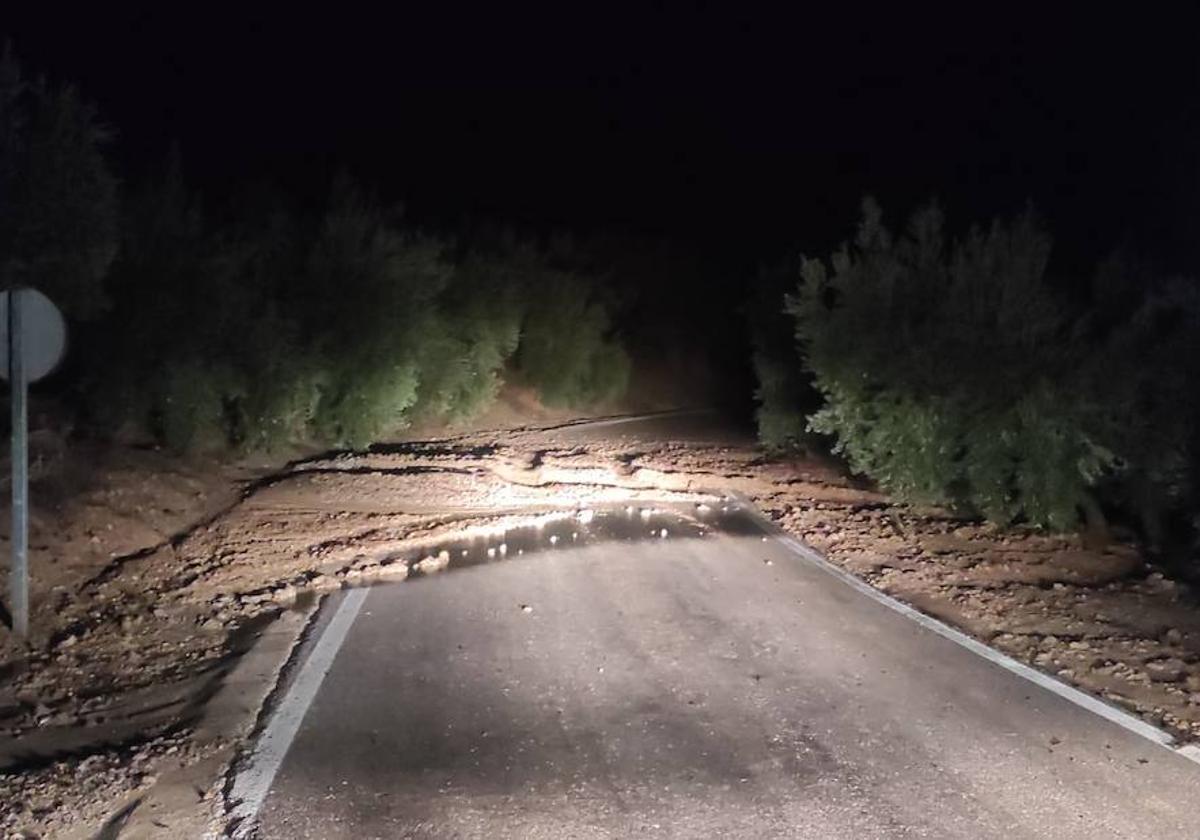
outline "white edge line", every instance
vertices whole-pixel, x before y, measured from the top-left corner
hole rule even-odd
[[[350,629],[368,593],[366,587],[347,591],[338,608],[312,649],[295,680],[278,706],[254,747],[248,763],[237,775],[230,794],[230,801],[234,803],[227,816],[230,821],[237,821],[232,836],[236,838],[248,837],[254,826],[256,816],[316,694]]]
[[[1200,765],[1200,745],[1187,745],[1177,748],[1175,739],[1171,734],[1072,686],[1066,684],[984,644],[964,633],[896,599],[829,561],[817,551],[796,538],[784,532],[768,519],[747,499],[741,498],[741,502],[751,514],[757,526],[767,535],[781,542],[800,558],[840,580],[856,590],[935,633],[1060,697],[1183,757]]]

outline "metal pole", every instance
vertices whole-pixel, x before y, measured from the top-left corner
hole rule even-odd
[[[11,393],[12,541],[12,561],[10,581],[10,596],[14,635],[23,639],[28,636],[29,609],[28,592],[28,465],[27,438],[27,386],[23,353],[21,289],[13,289],[9,291],[8,312],[8,352]]]

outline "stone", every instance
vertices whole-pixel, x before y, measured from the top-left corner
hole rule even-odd
[[[297,592],[296,588],[290,584],[284,584],[272,592],[270,597],[276,604],[285,605],[289,605],[295,600]]]
[[[1146,671],[1152,681],[1157,682],[1177,682],[1183,679],[1187,668],[1186,663],[1175,657],[1150,661],[1145,664]]]
[[[414,569],[422,574],[430,574],[442,571],[448,567],[450,559],[448,551],[441,551],[437,556],[428,556],[414,565]]]

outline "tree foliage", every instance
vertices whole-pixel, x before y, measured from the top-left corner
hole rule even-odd
[[[749,326],[753,367],[757,383],[755,394],[755,421],[759,440],[768,451],[780,452],[807,448],[810,436],[806,416],[818,407],[819,399],[806,366],[797,363],[794,322],[780,306],[786,289],[793,287],[798,266],[793,260],[780,264],[760,269],[752,295],[746,306],[746,315]]]
[[[1101,265],[1094,284],[1094,306],[1082,323],[1097,351],[1086,372],[1086,387],[1104,400],[1105,438],[1120,460],[1121,469],[1104,489],[1119,506],[1136,511],[1150,544],[1165,551],[1179,549],[1180,530],[1194,541],[1200,530],[1200,400],[1200,284],[1192,279],[1164,274],[1125,254],[1117,254]]]
[[[597,294],[598,284],[588,276],[547,265],[534,267],[527,280],[528,309],[524,321],[516,363],[520,375],[535,386],[547,404],[574,408],[607,401],[622,394],[628,382],[630,362],[623,348],[613,338],[610,310]]]
[[[105,305],[101,282],[117,248],[117,183],[100,151],[111,134],[98,120],[95,109],[72,86],[53,86],[44,80],[27,81],[8,46],[0,60],[0,283],[5,287],[32,286],[48,294],[71,317],[81,319],[95,318]]]
[[[1080,374],[1087,358],[1067,313],[1045,279],[1051,241],[1031,214],[973,229],[956,243],[946,238],[941,210],[932,205],[915,214],[905,234],[896,237],[884,227],[878,206],[868,200],[855,241],[836,252],[828,262],[804,260],[801,283],[786,304],[826,405],[811,417],[812,429],[832,436],[854,470],[871,476],[903,499],[964,505],[1003,523],[1021,519],[1057,528],[1070,527],[1089,504],[1091,489],[1118,461],[1105,434],[1103,399],[1088,390]]]
[[[618,395],[629,363],[611,335],[607,305],[596,295],[597,281],[583,272],[550,267],[549,257],[532,243],[513,241],[499,247],[459,248],[406,226],[401,209],[384,205],[344,175],[335,181],[326,210],[315,220],[284,212],[270,202],[245,202],[222,224],[213,224],[184,185],[177,158],[171,158],[161,179],[128,199],[121,250],[107,281],[116,308],[100,327],[107,364],[92,372],[89,390],[94,416],[110,427],[159,440],[182,452],[232,447],[257,452],[306,441],[358,448],[398,432],[416,419],[453,422],[466,420],[489,407],[510,367],[551,402],[580,406]],[[555,364],[537,365],[550,353]]]
[[[794,369],[808,368],[825,402],[809,418],[810,429],[830,436],[853,470],[869,476],[902,499],[956,505],[1004,523],[1020,520],[1055,529],[1072,529],[1082,518],[1102,522],[1104,507],[1138,511],[1151,542],[1160,545],[1198,508],[1200,489],[1200,285],[1164,275],[1121,253],[1099,266],[1088,300],[1066,300],[1047,278],[1051,241],[1032,213],[974,228],[958,241],[946,237],[942,211],[934,204],[916,212],[902,236],[886,229],[878,206],[868,199],[856,237],[826,260],[803,259],[800,281],[785,307],[795,325]],[[780,410],[770,376],[762,376],[760,391],[764,411]],[[765,442],[776,432],[762,427]]]

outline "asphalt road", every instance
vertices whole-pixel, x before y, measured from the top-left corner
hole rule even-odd
[[[300,723],[258,812],[261,838],[719,838],[912,838],[1197,839],[1200,766],[1013,673],[900,614],[797,556],[779,539],[764,540],[748,520],[733,520],[732,532],[696,537],[684,533],[583,545],[562,540],[552,549],[369,590],[355,614],[340,593],[326,606],[326,628],[350,627],[310,705],[290,709]],[[628,527],[641,537],[662,526],[632,515]],[[320,636],[326,653],[337,646]]]

